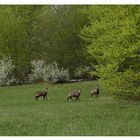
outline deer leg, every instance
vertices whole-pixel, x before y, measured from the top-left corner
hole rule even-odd
[[[35,97],[36,101],[38,101],[38,97],[36,95]]]
[[[70,98],[72,101],[72,97],[70,95],[67,99],[68,102]]]
[[[80,101],[79,97],[77,97],[78,101]]]
[[[76,100],[80,101],[79,97],[76,97],[75,101],[78,101]]]
[[[73,100],[72,96],[70,99],[73,101]]]
[[[90,95],[93,96],[95,94],[93,93]]]
[[[67,99],[68,102],[70,98],[70,95]]]
[[[76,96],[75,101],[76,103],[77,99],[79,100],[78,96],[77,98]]]

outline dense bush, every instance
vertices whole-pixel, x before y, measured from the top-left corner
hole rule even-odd
[[[11,84],[16,82],[16,81],[13,75],[12,74],[15,67],[12,63],[12,61],[10,57],[3,57],[0,61],[0,85],[11,85]]]
[[[88,66],[83,67],[85,66],[81,67],[79,67],[75,72],[74,77],[80,79],[78,78],[82,79],[86,79],[91,78],[90,74],[91,68]]]

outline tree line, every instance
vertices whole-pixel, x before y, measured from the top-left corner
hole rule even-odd
[[[113,95],[124,97],[138,97],[140,94],[140,47],[139,43],[140,31],[140,7],[133,5],[97,6],[73,6],[54,5],[50,6],[44,5],[37,6],[33,5],[27,6],[22,5],[20,6],[0,6],[0,60],[5,56],[10,57],[14,66],[13,74],[15,78],[24,83],[29,81],[29,74],[33,73],[32,61],[44,60],[45,65],[55,64],[57,69],[59,68],[68,70],[69,78],[89,78],[98,77],[100,82],[106,86]],[[68,77],[67,74],[63,77]]]

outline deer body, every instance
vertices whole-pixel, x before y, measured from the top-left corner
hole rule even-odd
[[[67,99],[68,102],[70,98],[72,101],[72,97],[75,97],[75,101],[78,99],[80,102],[79,96],[80,98],[80,90],[76,91],[73,91],[69,92],[69,95]]]
[[[36,92],[35,97],[36,101],[37,99],[37,102],[39,97],[43,97],[44,100],[48,98],[47,97],[48,89],[47,89],[43,91],[40,91]]]
[[[97,85],[96,88],[91,90],[91,96],[95,95],[95,97],[99,97],[99,87]]]

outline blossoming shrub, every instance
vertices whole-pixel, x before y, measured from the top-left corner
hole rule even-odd
[[[33,60],[31,63],[32,67],[31,74],[29,76],[30,82],[35,82],[46,81],[51,83],[64,82],[68,80],[69,78],[68,70],[64,70],[62,67],[61,69],[59,68],[57,63],[55,62],[51,64],[47,65],[46,65],[44,60]]]
[[[0,59],[0,83],[1,87],[3,85],[10,85],[15,82],[14,76],[13,75],[13,71],[15,67],[12,63],[12,61],[10,57],[2,57],[4,58]]]
[[[48,65],[45,70],[44,73],[44,80],[52,83],[62,82],[66,82],[69,78],[68,70],[64,70],[64,68],[59,69],[61,68],[59,68],[57,63],[55,62],[53,63]]]
[[[39,82],[44,80],[44,74],[43,76],[45,69],[45,64],[44,60],[33,60],[31,63],[32,68],[31,73],[30,75],[29,73],[29,81],[32,82]]]

